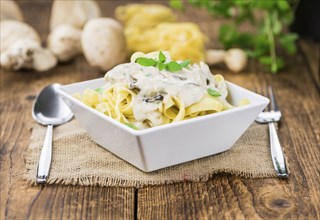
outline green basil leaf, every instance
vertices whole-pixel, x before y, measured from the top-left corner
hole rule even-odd
[[[263,56],[259,58],[259,62],[262,64],[267,65],[271,65],[272,63],[272,58],[269,56]]]
[[[171,72],[174,72],[182,70],[182,66],[175,61],[170,61],[166,66],[167,70]]]
[[[297,45],[293,42],[289,43],[281,43],[281,44],[285,50],[286,50],[288,54],[295,54],[297,50],[296,46]]]
[[[278,0],[277,3],[278,8],[283,11],[286,11],[290,9],[290,6],[286,0]]]
[[[275,35],[280,34],[282,29],[282,24],[279,22],[280,21],[275,19],[274,22],[272,29]]]
[[[295,41],[298,39],[298,35],[293,33],[289,33],[279,37],[279,41],[281,46],[286,50],[288,54],[292,54],[296,53],[297,48],[296,47]]]
[[[139,130],[138,127],[137,128],[134,124],[127,122],[126,121],[125,125],[135,130]]]
[[[238,35],[239,35],[237,30],[235,26],[233,25],[222,25],[219,30],[218,38],[221,43],[223,44],[226,49],[228,49],[235,45],[236,40],[237,42]]]
[[[258,48],[254,50],[245,50],[246,54],[250,57],[253,58],[257,58],[264,55],[266,52],[265,50]]]
[[[158,62],[157,66],[160,71],[166,68],[166,64],[159,62]]]
[[[284,60],[281,58],[277,57],[276,62],[278,69],[282,69],[285,65]]]
[[[99,88],[95,89],[95,91],[102,94],[104,90],[103,88]]]
[[[284,67],[284,63],[283,59],[282,59],[278,57],[277,56],[275,60],[272,60],[272,58],[268,56],[263,56],[259,58],[259,62],[267,67],[272,73],[276,73],[277,72]]]
[[[153,59],[150,58],[140,57],[138,58],[137,58],[135,62],[143,66],[152,66],[156,65],[157,62]]]
[[[166,57],[165,56],[162,52],[161,50],[159,53],[159,60],[162,64],[163,63],[166,61]]]
[[[288,33],[280,37],[280,40],[283,41],[288,42],[288,41],[290,42],[294,42],[300,37],[295,33]]]
[[[253,7],[261,9],[269,10],[273,10],[277,2],[278,1],[253,1],[252,3]]]
[[[190,63],[192,61],[188,60],[187,60],[180,62],[180,64],[183,68],[187,67]]]
[[[169,3],[170,7],[171,7],[178,10],[183,10],[184,8],[182,0],[170,0]]]
[[[231,16],[232,13],[230,9],[234,4],[234,1],[215,1],[217,2],[216,4],[212,4],[213,1],[211,0],[202,0],[200,1],[203,7],[210,7],[210,13],[220,16],[228,18],[231,18],[232,14]]]
[[[222,95],[217,91],[213,89],[209,88],[207,90],[208,94],[209,94],[214,97],[218,97]]]
[[[281,16],[280,19],[283,23],[285,25],[289,25],[293,22],[294,18],[294,14],[292,9],[292,11],[290,10],[282,14],[279,15]]]

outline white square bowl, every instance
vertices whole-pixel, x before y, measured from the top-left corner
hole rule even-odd
[[[95,89],[103,86],[105,82],[103,78],[62,86],[56,91],[71,109],[76,118],[95,142],[119,157],[135,166],[143,171],[148,172],[219,153],[230,149],[270,101],[266,98],[254,93],[229,82],[227,84],[231,104],[236,105],[240,100],[245,98],[250,100],[250,104],[225,111],[169,124],[142,130],[135,130],[109,117],[86,105],[71,95],[77,92],[82,92],[87,88]]]

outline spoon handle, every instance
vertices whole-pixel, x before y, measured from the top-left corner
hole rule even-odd
[[[52,141],[53,125],[48,125],[46,134],[42,150],[39,158],[37,174],[37,183],[41,184],[45,184],[47,182],[47,178],[49,173],[51,161],[52,153]]]

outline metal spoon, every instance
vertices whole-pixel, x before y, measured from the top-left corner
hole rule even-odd
[[[56,93],[56,89],[61,85],[57,84],[51,84],[44,88],[37,97],[35,101],[33,106],[32,117],[39,123],[47,126],[47,130],[42,150],[39,159],[37,173],[37,183],[44,184],[46,183],[50,168],[52,151],[52,136],[53,126],[60,125],[69,121],[73,116],[72,112],[70,110],[60,97]]]

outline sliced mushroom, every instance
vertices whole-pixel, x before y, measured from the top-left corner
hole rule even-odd
[[[157,101],[161,101],[165,98],[161,95],[157,95],[153,97],[144,98],[143,101],[148,102],[146,103],[151,103]]]

